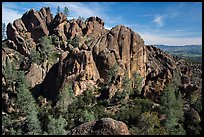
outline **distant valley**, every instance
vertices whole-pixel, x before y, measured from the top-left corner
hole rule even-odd
[[[174,56],[176,56],[180,58],[184,58],[189,59],[196,62],[201,63],[202,63],[202,45],[189,45],[179,46],[163,45],[154,45],[158,48],[159,48],[164,51],[169,53],[170,54]]]

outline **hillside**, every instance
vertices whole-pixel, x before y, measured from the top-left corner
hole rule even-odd
[[[181,57],[194,61],[200,63],[202,63],[202,45],[190,45],[178,46],[162,45],[154,45],[157,47],[170,54],[174,56]]]
[[[118,25],[109,30],[104,28],[104,21],[98,17],[89,17],[84,21],[80,19],[74,19],[68,20],[66,15],[60,12],[54,16],[51,12],[49,7],[43,7],[38,11],[31,9],[22,15],[22,17],[7,25],[7,39],[2,42],[2,134],[5,135],[19,134],[28,135],[94,135],[126,135],[130,134],[141,135],[160,135],[189,134],[193,135],[201,133],[202,89],[201,91],[202,79],[202,64],[193,64],[182,59],[178,59],[158,48],[152,45],[145,45],[141,36],[130,28],[122,25]]]

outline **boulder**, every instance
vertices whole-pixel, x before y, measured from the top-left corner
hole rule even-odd
[[[103,118],[97,121],[93,121],[84,123],[74,128],[70,131],[69,130],[68,135],[130,135],[127,125],[120,121],[117,121],[111,118]]]

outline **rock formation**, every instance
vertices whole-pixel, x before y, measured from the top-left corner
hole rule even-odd
[[[163,90],[166,84],[170,81],[174,74],[174,70],[176,69],[176,63],[173,58],[173,57],[159,49],[151,45],[150,46],[146,46],[147,51],[147,55],[146,72],[146,79],[145,84],[143,88],[144,96],[148,96],[152,98],[154,98],[154,96],[159,95]]]
[[[47,98],[54,99],[62,88],[72,80],[75,95],[79,95],[90,86],[97,86],[97,81],[104,81],[109,85],[108,98],[111,98],[116,92],[122,88],[122,78],[126,75],[131,79],[135,73],[140,75],[142,79],[142,88],[143,86],[142,96],[153,98],[162,92],[164,87],[171,79],[173,77],[176,66],[175,60],[169,55],[154,46],[148,46],[144,45],[144,40],[135,32],[129,28],[121,25],[116,26],[110,30],[106,30],[104,27],[104,21],[98,17],[91,17],[83,21],[79,19],[66,20],[68,19],[63,13],[59,13],[53,18],[49,8],[43,8],[38,11],[32,9],[25,13],[21,18],[16,20],[12,23],[8,24],[7,28],[8,44],[10,48],[16,50],[24,56],[29,56],[31,49],[37,49],[39,44],[39,39],[44,36],[51,36],[55,35],[61,43],[54,44],[56,49],[60,49],[62,53],[56,64],[52,64],[52,66],[47,67],[46,62],[43,66],[38,66],[35,64],[30,64],[28,70],[27,77],[31,84],[31,88],[38,84],[42,84],[44,93]],[[185,74],[182,75],[182,81],[184,85],[184,88],[190,85],[188,78],[191,74],[190,70],[186,70]],[[112,78],[112,82],[108,83],[108,73],[114,66],[117,67],[117,73]],[[78,37],[78,45],[69,42]]]

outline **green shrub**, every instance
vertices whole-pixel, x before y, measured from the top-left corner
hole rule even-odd
[[[26,129],[25,130],[26,134],[32,135],[36,134],[40,134],[42,133],[41,131],[40,122],[38,118],[38,112],[37,108],[36,103],[31,93],[28,88],[28,84],[25,77],[23,72],[20,72],[19,75],[20,80],[18,84],[19,86],[17,88],[17,105],[20,111],[19,110],[20,115],[22,115],[26,117],[25,124]]]
[[[113,78],[115,77],[116,78],[119,68],[119,66],[117,62],[108,70],[107,77],[107,83],[110,83]]]
[[[183,102],[181,95],[179,91],[175,86],[174,81],[170,83],[165,87],[163,94],[161,98],[162,112],[162,113],[166,115],[166,118],[164,122],[164,125],[167,129],[170,135],[174,135],[185,134],[185,131],[182,126],[181,123],[184,119]]]
[[[160,121],[158,117],[158,113],[154,112],[148,112],[150,111],[142,113],[138,122],[138,124],[136,130],[134,134],[143,135],[163,135],[167,134],[166,129],[162,126],[160,125]]]
[[[65,119],[61,116],[58,118],[54,118],[53,116],[49,116],[49,120],[48,129],[47,133],[50,135],[66,135],[67,132],[66,132],[65,128],[66,124],[67,124]]]
[[[58,111],[61,113],[66,113],[68,108],[68,105],[72,103],[74,100],[74,92],[70,84],[69,86],[65,86],[63,90],[61,91],[60,92],[58,96],[58,97],[57,101],[58,100],[56,104],[56,108],[58,108]]]
[[[133,75],[133,79],[134,85],[135,86],[134,89],[136,92],[136,94],[140,95],[142,90],[142,78],[140,74],[135,72]]]

